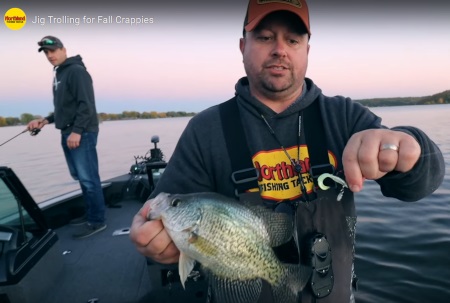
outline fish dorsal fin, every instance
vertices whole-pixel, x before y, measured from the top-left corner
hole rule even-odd
[[[269,236],[270,242],[271,247],[279,246],[288,242],[292,238],[293,234],[293,217],[291,214],[283,212],[277,212],[262,206],[258,206],[254,207],[249,208],[264,221]]]
[[[184,289],[185,287],[185,281],[187,280],[188,276],[194,267],[195,263],[195,260],[191,258],[182,252],[180,252],[179,265],[179,274],[181,283]]]

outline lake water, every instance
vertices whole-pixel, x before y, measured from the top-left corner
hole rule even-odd
[[[383,123],[388,126],[411,125],[421,128],[439,145],[444,155],[447,169],[443,185],[432,195],[416,203],[406,203],[382,196],[376,183],[372,181],[365,182],[364,190],[356,195],[356,204],[358,219],[356,241],[356,259],[355,270],[360,280],[359,290],[356,294],[357,302],[378,303],[378,302],[445,303],[450,302],[450,121],[450,105],[431,105],[429,106],[414,106],[373,108],[374,112],[383,118]],[[0,166],[9,166],[16,172],[37,202],[41,202],[50,198],[79,188],[78,184],[70,178],[61,148],[59,132],[51,125],[46,127],[34,138],[25,133],[0,147]],[[164,119],[102,122],[98,145],[101,179],[105,180],[128,172],[130,167],[135,162],[134,156],[143,156],[153,145],[150,140],[153,135],[159,135],[160,139],[158,146],[162,149],[166,160],[170,159],[178,139],[190,118],[168,118]],[[25,127],[0,127],[0,144],[21,132]]]

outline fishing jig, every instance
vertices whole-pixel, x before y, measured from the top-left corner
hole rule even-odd
[[[341,178],[334,175],[328,173],[324,173],[318,177],[318,183],[319,187],[323,190],[326,190],[330,188],[330,187],[324,184],[324,182],[325,178],[329,178],[331,179],[342,186],[340,191],[337,197],[337,201],[339,201],[342,199],[344,192],[345,188],[348,188],[346,181]]]

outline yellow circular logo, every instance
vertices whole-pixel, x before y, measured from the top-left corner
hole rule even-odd
[[[5,14],[4,18],[4,22],[7,27],[12,30],[18,30],[22,28],[26,23],[26,15],[24,11],[19,8],[10,8]]]

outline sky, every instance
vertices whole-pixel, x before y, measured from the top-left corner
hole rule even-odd
[[[51,86],[53,74],[52,67],[43,54],[38,52],[37,42],[45,35],[54,35],[62,40],[69,56],[80,55],[93,79],[98,113],[120,113],[124,111],[157,112],[177,111],[198,112],[233,97],[236,81],[245,75],[239,45],[247,2],[243,0],[142,1],[137,0],[119,1],[108,1],[106,6],[95,1],[78,0],[71,3],[50,0],[42,1],[1,0],[0,13],[3,17],[10,8],[20,8],[26,13],[27,23],[19,30],[11,30],[3,22],[0,26],[0,117],[19,117],[23,113],[45,116],[53,110]],[[309,6],[312,32],[307,76],[319,86],[325,95],[341,95],[355,99],[394,97],[427,96],[450,89],[450,2],[443,0],[415,1],[385,0],[374,1],[362,0],[309,0]],[[127,18],[152,18],[152,23],[130,25]],[[71,17],[76,23],[54,23]],[[108,15],[112,17],[113,23],[102,23]]]

